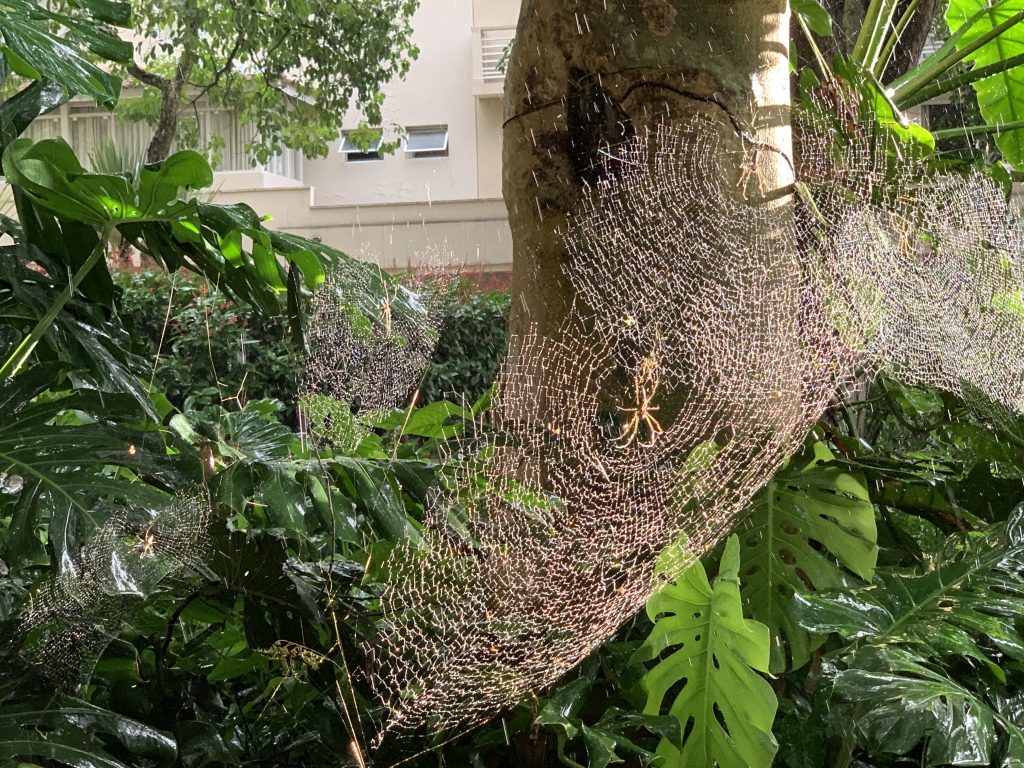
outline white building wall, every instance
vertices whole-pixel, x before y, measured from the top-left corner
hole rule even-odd
[[[385,140],[394,139],[393,125],[408,127],[438,125],[447,125],[449,130],[449,156],[440,158],[418,158],[404,153],[401,148],[377,161],[349,162],[337,151],[341,141],[333,143],[329,157],[304,161],[303,181],[314,189],[314,205],[329,206],[464,200],[477,199],[477,147],[475,105],[472,87],[473,17],[473,0],[423,0],[413,19],[413,40],[421,52],[403,81],[391,83],[385,89],[384,120]],[[358,127],[361,116],[354,112],[349,114],[340,129],[349,130]]]

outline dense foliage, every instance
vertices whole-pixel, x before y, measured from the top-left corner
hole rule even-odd
[[[481,397],[495,380],[500,362],[506,352],[510,301],[507,293],[497,292],[480,293],[469,292],[449,310],[445,317],[432,361],[421,388],[423,402],[432,402],[439,399],[464,400],[473,403]]]
[[[418,4],[417,0],[374,0],[367,2],[292,0],[271,5],[250,2],[226,3],[203,0],[177,0],[165,2],[134,2],[132,6],[142,41],[124,72],[147,90],[125,115],[149,122],[155,129],[148,160],[163,159],[179,131],[178,120],[194,140],[199,131],[188,111],[200,97],[236,111],[241,123],[255,128],[248,150],[262,164],[285,147],[297,148],[314,157],[324,155],[351,107],[360,110],[369,125],[381,126],[382,85],[404,74],[417,53],[411,42],[410,18]]]
[[[152,366],[154,380],[173,405],[186,410],[234,402],[240,405],[249,400],[275,399],[293,409],[303,358],[301,348],[288,333],[285,317],[260,315],[247,305],[238,303],[211,284],[182,273],[171,276],[159,271],[144,270],[137,272],[121,271],[113,277],[121,290],[120,311],[126,324],[143,343],[138,351]]]
[[[162,271],[148,270],[115,272],[114,279],[121,292],[119,309],[126,326],[132,329],[142,343],[137,352],[152,364],[153,379],[172,404],[181,409],[202,408],[211,405],[240,405],[249,400],[273,399],[282,403],[285,422],[296,427],[295,395],[305,360],[303,351],[289,334],[285,317],[260,315],[244,303],[238,303],[211,284],[181,272],[171,277]],[[491,386],[506,345],[509,299],[505,292],[480,293],[466,288],[447,309],[430,366],[425,374],[418,403],[425,404],[444,399],[474,403]]]

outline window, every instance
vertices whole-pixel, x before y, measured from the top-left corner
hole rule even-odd
[[[408,127],[405,142],[405,153],[413,158],[448,157],[448,126],[428,126],[426,127]]]
[[[344,155],[347,162],[360,162],[384,159],[380,150],[383,139],[381,132],[377,132],[376,137],[364,150],[354,139],[356,131],[344,131],[342,143],[339,148],[339,152]]]

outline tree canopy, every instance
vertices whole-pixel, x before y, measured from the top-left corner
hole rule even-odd
[[[139,35],[134,62],[124,68],[127,76],[144,86],[143,98],[124,102],[124,117],[148,120],[156,130],[147,154],[149,162],[165,158],[179,132],[189,130],[187,115],[199,99],[236,110],[240,121],[255,127],[255,137],[247,148],[262,163],[285,147],[300,149],[309,156],[324,156],[349,108],[361,110],[368,124],[380,124],[383,84],[405,74],[418,52],[411,41],[411,19],[419,0],[287,0],[277,3],[249,0],[216,3],[210,0],[173,0],[159,3],[133,0],[133,26]]]

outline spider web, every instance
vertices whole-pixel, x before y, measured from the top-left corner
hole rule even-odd
[[[533,331],[512,339],[488,419],[451,447],[459,481],[435,495],[424,522],[422,541],[397,547],[385,568],[392,576],[381,598],[383,620],[370,655],[372,684],[387,707],[380,739],[442,732],[480,721],[558,679],[639,610],[656,588],[655,565],[677,573],[731,530],[740,514],[846,386],[883,370],[909,383],[941,386],[975,402],[1019,413],[1024,405],[1024,314],[1021,233],[1002,192],[981,175],[934,175],[911,153],[895,164],[885,159],[896,139],[879,129],[839,140],[835,122],[849,106],[827,101],[800,119],[799,176],[791,208],[761,201],[758,179],[744,179],[748,146],[721,146],[722,126],[702,117],[682,129],[661,127],[609,152],[601,178],[562,233],[569,256],[565,270],[580,300],[558,333],[546,338]]]
[[[388,277],[376,266],[346,263],[336,265],[312,300],[308,322],[307,344],[309,352],[299,393],[307,431],[317,444],[352,451],[375,419],[406,402],[416,389],[429,364],[460,270],[452,265],[453,257],[445,248],[424,255],[425,269],[416,277],[417,284],[408,285]]]
[[[24,639],[22,652],[59,686],[71,686],[87,678],[106,646],[118,636],[144,601],[167,579],[198,567],[206,557],[210,505],[207,496],[197,492],[176,499],[155,514],[133,514],[122,508],[96,530],[67,569],[32,595],[22,617],[20,631]]]

